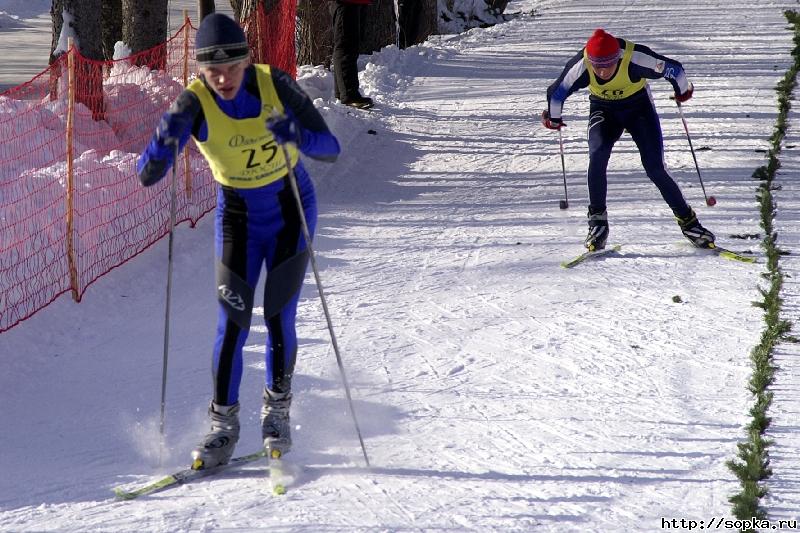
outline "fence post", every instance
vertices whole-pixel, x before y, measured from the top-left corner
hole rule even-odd
[[[262,24],[263,4],[259,2],[254,13],[256,21],[256,47],[257,45],[256,59],[258,63],[265,63],[266,59],[264,56],[262,38]]]
[[[183,66],[183,83],[185,89],[188,85],[189,65],[189,56],[190,22],[188,10],[183,10],[184,20],[184,43]],[[190,162],[189,143],[187,143],[184,148],[183,154],[184,158],[184,176],[187,199],[191,201],[192,193],[192,185],[190,169]]]
[[[67,234],[66,239],[67,255],[70,279],[70,284],[73,300],[78,303],[80,299],[76,261],[76,254],[74,238],[74,169],[73,165],[74,155],[73,151],[75,98],[75,86],[76,82],[75,71],[75,53],[73,40],[70,36],[68,40],[67,53],[68,79],[67,102],[66,129],[66,227]]]

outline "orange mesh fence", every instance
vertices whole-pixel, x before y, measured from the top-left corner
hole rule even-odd
[[[181,92],[194,64],[188,54],[193,52],[192,32],[187,27],[163,45],[129,58],[111,62],[96,62],[77,57],[78,61],[91,76],[78,76],[76,87],[75,125],[73,195],[75,268],[77,272],[77,299],[88,285],[107,272],[147,248],[169,231],[169,206],[171,174],[154,187],[142,188],[135,171],[138,154],[148,142],[162,114]],[[175,169],[178,180],[177,222],[189,221],[193,224],[215,206],[213,180],[202,157],[190,142],[187,155],[179,158]],[[98,104],[90,99],[99,92],[91,84],[97,81],[98,73],[103,80],[104,121],[92,120],[99,113]],[[187,159],[191,171],[186,172]],[[164,66],[164,71],[152,67]]]
[[[0,333],[9,329],[69,291],[78,302],[90,284],[155,243],[169,232],[170,174],[154,187],[142,188],[136,173],[136,162],[162,115],[196,71],[194,59],[194,28],[187,22],[170,40],[158,47],[124,59],[102,62],[85,59],[73,48],[33,80],[0,94],[0,283]],[[193,223],[214,208],[216,187],[204,159],[191,141],[176,166],[178,188],[176,221]]]
[[[296,0],[280,0],[267,12],[265,11],[264,2],[258,2],[256,9],[241,23],[247,36],[254,62],[273,65],[290,74],[293,78],[296,77],[295,42]]]
[[[88,61],[73,49],[30,82],[0,95],[0,193],[0,332],[10,328],[69,290],[77,302],[92,282],[153,244],[169,231],[169,179],[147,190],[139,184],[134,167],[139,153],[147,143],[162,113],[182,90],[192,63],[192,28],[187,24],[167,43],[132,57],[110,62]],[[183,178],[187,158],[191,168],[192,195],[187,195],[187,179],[180,180],[177,220],[195,222],[214,206],[214,184],[201,155],[191,148],[176,168]]]

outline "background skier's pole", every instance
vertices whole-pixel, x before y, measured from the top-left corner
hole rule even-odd
[[[176,217],[177,179],[177,165],[179,154],[179,144],[178,140],[174,140],[174,158],[172,168],[172,175],[170,199],[170,215],[168,245],[168,257],[165,312],[163,357],[161,399],[160,412],[160,423],[159,427],[161,442],[159,457],[159,464],[161,464],[165,438],[164,432],[165,426],[165,403],[167,376],[169,343],[169,329],[171,294],[173,255],[174,229]]]
[[[559,205],[560,209],[567,209],[569,206],[568,202],[567,187],[566,175],[565,164],[565,158],[564,153],[563,140],[561,128],[558,128],[559,142],[561,163],[562,167],[562,172],[564,188],[564,199],[559,201]]]
[[[672,98],[676,102],[680,117],[687,137],[691,152],[697,172],[703,194],[707,205],[712,206],[716,205],[716,200],[714,196],[707,196],[702,179],[698,163],[696,158],[688,128],[688,126],[683,113],[681,103],[673,97]]]
[[[308,251],[311,264],[331,339],[332,345],[341,375],[351,416],[353,420],[367,468],[370,465],[365,445],[355,412],[349,386],[332,323],[317,266],[310,233],[305,216],[304,210],[295,174],[291,164],[291,159],[285,144],[278,143],[283,155],[288,173],[291,187],[297,206],[303,233]]]

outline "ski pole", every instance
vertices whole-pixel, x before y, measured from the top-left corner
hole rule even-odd
[[[707,196],[704,186],[699,167],[693,147],[687,123],[682,110],[681,102],[674,98],[674,95],[672,98],[676,102],[680,117],[685,131],[698,176],[702,191],[708,206],[713,206],[716,204],[716,200],[714,196]]]
[[[167,378],[169,339],[169,329],[171,294],[173,257],[174,228],[176,219],[177,175],[176,169],[179,155],[179,143],[176,139],[174,142],[174,159],[172,167],[171,195],[170,202],[170,215],[168,245],[168,258],[165,306],[164,338],[162,376],[161,400],[160,411],[160,428],[161,445],[159,453],[159,466],[162,462],[162,455],[164,446],[165,412],[165,402]]]
[[[335,355],[345,391],[350,413],[353,420],[367,468],[370,464],[365,445],[355,412],[348,382],[333,327],[331,318],[317,266],[311,238],[294,170],[291,164],[291,158],[285,143],[277,143],[283,155],[289,178],[291,188],[296,202],[301,225],[321,302]],[[273,111],[273,119],[278,117]]]
[[[560,155],[562,168],[562,172],[564,188],[564,199],[559,201],[559,205],[560,209],[567,209],[569,206],[568,201],[567,190],[567,186],[565,164],[565,160],[563,143],[563,139],[561,129],[559,126],[558,131],[559,139]]]

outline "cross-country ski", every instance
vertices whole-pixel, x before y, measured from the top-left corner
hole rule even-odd
[[[264,450],[247,455],[233,458],[226,464],[207,469],[198,469],[190,468],[182,469],[149,483],[136,486],[123,486],[114,488],[113,491],[119,500],[129,500],[162,491],[172,487],[210,476],[217,475],[223,472],[249,464],[267,456]]]

